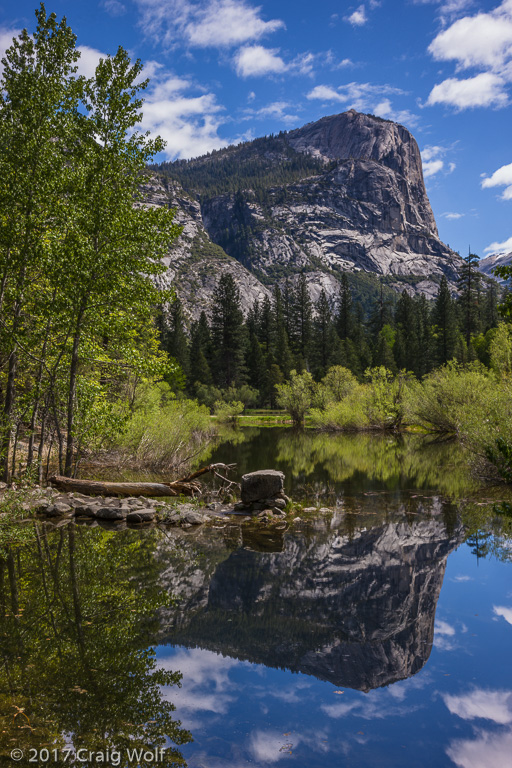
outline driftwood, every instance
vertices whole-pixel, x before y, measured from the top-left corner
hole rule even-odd
[[[134,482],[108,482],[77,479],[56,475],[51,477],[49,481],[51,485],[64,492],[78,492],[86,495],[123,496],[175,496],[180,495],[195,496],[201,494],[201,486],[193,481],[198,477],[212,471],[217,477],[226,480],[223,476],[219,474],[219,470],[226,472],[234,468],[234,465],[212,464],[197,471],[184,478],[168,483]]]

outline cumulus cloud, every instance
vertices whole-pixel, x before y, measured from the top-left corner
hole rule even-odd
[[[501,196],[503,200],[512,200],[512,163],[498,168],[489,178],[484,178],[481,184],[482,188],[489,188],[493,187],[504,186],[505,188]]]
[[[428,97],[427,105],[443,104],[455,107],[459,110],[476,107],[504,107],[508,102],[508,96],[503,79],[499,76],[492,73],[481,73],[473,77],[465,79],[449,78],[434,86]]]
[[[194,3],[189,0],[135,0],[141,14],[140,24],[146,36],[168,44],[174,44],[177,35],[190,45],[198,47],[232,47],[256,40],[283,27],[284,23],[279,20],[264,20],[261,15],[261,8],[253,6],[243,0],[200,0]]]
[[[336,102],[344,105],[346,109],[352,108],[358,111],[372,113],[389,120],[413,125],[417,124],[417,116],[407,110],[397,110],[393,106],[389,96],[406,94],[403,90],[389,85],[374,85],[370,83],[360,83],[352,82],[335,88],[324,84],[316,86],[306,95],[309,100],[320,100],[324,102]]]
[[[467,79],[449,78],[434,86],[427,101],[427,105],[442,104],[450,105],[460,109],[475,107],[505,107],[508,103],[507,84],[512,81],[512,2],[505,0],[496,9],[487,12],[459,18],[435,37],[428,49],[433,58],[438,61],[454,61],[457,72],[467,69],[474,68],[484,70],[478,74]]]
[[[21,30],[17,29],[12,29],[4,28],[0,27],[0,60],[4,57],[7,50],[11,45],[14,37],[16,37],[20,34]],[[2,68],[0,64],[0,71]]]
[[[278,102],[273,102],[259,109],[249,109],[245,110],[246,117],[243,119],[264,119],[271,118],[283,123],[293,123],[298,121],[299,117],[290,110],[293,110],[293,106],[287,102],[277,101]]]
[[[497,253],[507,253],[512,252],[512,236],[506,240],[502,242],[494,242],[484,249],[484,252],[490,255]]]
[[[423,168],[423,173],[425,178],[433,176],[443,170],[445,174],[452,173],[456,166],[453,162],[448,163],[448,168],[446,168],[443,158],[446,153],[450,151],[450,148],[437,145],[429,145],[424,147],[421,153]]]
[[[366,12],[365,6],[366,5],[362,4],[351,14],[345,17],[345,20],[354,26],[362,26],[367,23],[368,19]]]
[[[486,719],[502,725],[512,723],[512,692],[505,690],[494,690],[476,689],[469,693],[458,696],[444,693],[443,698],[445,704],[451,713],[465,720]]]
[[[260,76],[283,73],[287,68],[283,60],[278,54],[278,49],[267,49],[260,45],[242,47],[235,56],[235,66],[237,74],[242,77]]]
[[[504,733],[499,733],[484,731],[478,731],[476,739],[455,740],[448,747],[446,751],[449,758],[460,768],[489,768],[489,766],[499,766],[503,768],[508,768],[512,765],[510,757],[512,753],[512,729],[507,729]]]
[[[512,624],[512,607],[497,606],[493,606],[493,612],[498,616],[502,617],[510,624]]]
[[[80,57],[77,63],[78,69],[78,74],[89,78],[94,76],[96,68],[98,65],[100,58],[106,59],[107,54],[89,46],[82,45],[77,47],[80,53]]]

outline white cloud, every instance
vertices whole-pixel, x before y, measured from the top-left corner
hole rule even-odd
[[[504,618],[508,623],[512,625],[512,608],[510,607],[497,606],[493,606],[493,610],[496,615]]]
[[[423,173],[424,177],[428,178],[436,174],[444,168],[444,162],[439,159],[438,160],[434,160],[423,163]]]
[[[501,196],[505,200],[512,200],[512,163],[498,168],[489,178],[484,178],[481,184],[482,188],[489,188],[499,186],[504,186],[505,188]]]
[[[465,79],[449,78],[433,88],[427,101],[428,105],[443,103],[461,109],[473,107],[502,107],[508,104],[507,83],[512,82],[512,2],[505,0],[498,7],[488,12],[460,18],[437,35],[427,49],[437,61],[454,61],[457,71],[472,68],[484,70],[473,77]],[[449,4],[457,14],[464,7],[465,3],[454,0]]]
[[[500,253],[507,253],[512,252],[512,236],[506,240],[502,242],[494,242],[484,249],[484,252],[489,254]]]
[[[141,26],[146,36],[171,45],[175,44],[177,35],[193,46],[222,48],[236,46],[256,40],[285,26],[281,20],[264,20],[261,16],[261,8],[252,6],[243,0],[201,0],[195,4],[188,0],[135,0],[141,12]]]
[[[442,698],[445,704],[451,713],[465,720],[486,719],[502,725],[512,723],[512,692],[480,689],[475,689],[471,693],[459,696],[444,694]]]
[[[477,738],[453,741],[446,750],[448,757],[460,768],[488,768],[492,766],[503,768],[512,768],[512,729],[501,733],[482,731],[477,732]]]
[[[101,6],[112,16],[115,17],[123,15],[127,10],[123,3],[118,0],[102,0]]]
[[[18,37],[21,31],[22,30],[16,29],[9,29],[0,27],[0,60],[4,57],[7,50],[11,45],[14,37]],[[0,63],[0,70],[4,69],[3,68]]]
[[[465,216],[465,214],[454,212],[445,212],[440,215],[448,220],[457,220]],[[469,577],[455,577],[453,580],[458,582],[463,581],[469,580]]]
[[[438,35],[430,45],[428,49],[435,59],[440,61],[455,60],[460,68],[478,67],[489,68],[502,67],[512,52],[512,18],[507,18],[500,15],[489,13],[480,13],[475,16],[462,18]]]
[[[364,4],[362,4],[351,14],[344,19],[355,26],[362,26],[367,23],[368,19],[366,14],[366,10]]]
[[[443,104],[453,106],[460,110],[475,107],[505,107],[508,102],[508,97],[503,79],[499,76],[492,73],[481,73],[473,77],[465,79],[449,78],[434,86],[428,97],[427,105]]]
[[[300,117],[288,111],[294,107],[286,102],[273,102],[259,109],[247,109],[245,113],[247,117],[245,119],[262,119],[271,118],[286,123],[292,123],[298,121]]]
[[[369,112],[383,118],[413,126],[417,123],[418,117],[407,110],[401,110],[394,108],[388,97],[394,95],[402,95],[406,93],[398,88],[388,85],[375,85],[368,83],[359,83],[353,82],[335,88],[327,85],[317,85],[307,95],[308,100],[320,100],[324,102],[337,102],[345,105],[346,110],[352,108],[361,112]]]
[[[88,46],[81,45],[77,47],[80,53],[80,57],[77,63],[78,69],[77,74],[82,75],[89,78],[94,76],[96,68],[98,65],[100,58],[107,59],[107,54]]]
[[[423,173],[426,178],[430,177],[442,171],[446,174],[453,172],[456,163],[450,162],[447,169],[446,168],[443,158],[447,152],[449,152],[451,148],[437,145],[428,145],[421,150],[421,154],[423,166]]]
[[[260,76],[279,73],[283,73],[287,68],[283,60],[278,54],[278,49],[268,49],[258,45],[242,47],[235,56],[235,65],[237,73],[240,77]]]

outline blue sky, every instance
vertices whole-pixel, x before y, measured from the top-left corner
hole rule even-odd
[[[100,54],[114,53],[119,44],[144,61],[151,82],[144,107],[144,127],[167,140],[166,159],[193,157],[227,144],[295,127],[352,108],[396,120],[412,131],[422,151],[427,188],[442,239],[464,255],[469,247],[481,257],[500,250],[512,251],[512,0],[481,2],[477,0],[368,0],[361,2],[286,0],[87,0],[46,2],[46,10],[67,17],[82,50],[81,69],[90,75]],[[36,0],[0,0],[0,49],[4,50],[14,32],[24,27],[34,30]]]

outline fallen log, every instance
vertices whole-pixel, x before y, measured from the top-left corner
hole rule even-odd
[[[194,496],[201,494],[201,485],[192,481],[197,477],[208,472],[213,472],[217,477],[219,470],[229,471],[235,465],[212,464],[197,471],[186,477],[170,483],[136,482],[119,482],[97,481],[82,479],[76,479],[58,475],[54,475],[49,479],[49,483],[60,491],[67,492],[76,492],[92,496],[98,495],[109,496],[175,496],[179,495]]]

